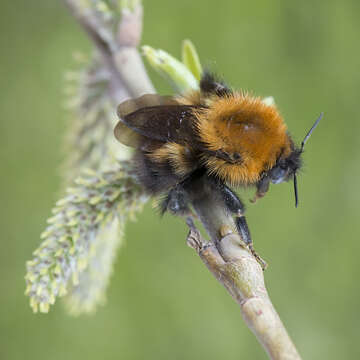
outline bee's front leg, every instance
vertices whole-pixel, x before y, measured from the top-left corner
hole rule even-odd
[[[235,215],[235,223],[239,234],[242,239],[247,245],[249,249],[258,262],[264,270],[267,266],[266,262],[257,254],[253,246],[252,240],[245,216],[244,217],[245,207],[242,202],[238,197],[230,188],[223,184],[221,184],[220,187],[223,197],[226,208],[233,214]]]
[[[254,198],[250,200],[253,204],[254,203],[259,199],[265,196],[265,195],[269,189],[270,181],[270,177],[267,175],[266,175],[260,179],[257,183],[256,186],[257,190],[255,195]]]
[[[252,241],[249,229],[244,215],[245,211],[245,207],[241,200],[238,197],[230,188],[223,184],[221,187],[221,190],[225,205],[228,211],[235,215],[235,222],[239,233],[243,241],[248,245],[252,244]]]

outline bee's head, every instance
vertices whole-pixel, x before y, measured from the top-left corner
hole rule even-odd
[[[282,182],[287,181],[293,177],[301,166],[301,157],[302,151],[299,149],[294,149],[287,158],[280,158],[275,165],[269,172],[270,181],[274,184],[277,184]]]
[[[292,178],[294,182],[295,204],[296,208],[298,205],[298,200],[297,177],[296,178],[297,172],[301,167],[301,154],[303,153],[305,144],[309,138],[312,132],[318,124],[324,114],[322,112],[306,135],[304,139],[301,144],[300,149],[295,147],[292,151],[287,157],[279,159],[273,168],[269,171],[268,175],[272,183],[277,184],[286,181],[290,180]]]

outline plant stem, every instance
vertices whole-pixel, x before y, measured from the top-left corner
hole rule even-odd
[[[244,244],[237,233],[232,230],[235,226],[233,219],[226,211],[213,186],[206,178],[201,178],[187,191],[196,213],[210,236],[211,241],[207,243],[202,239],[199,232],[192,223],[188,223],[190,230],[187,241],[188,245],[196,250],[202,260],[215,277],[226,289],[239,305],[244,319],[272,360],[297,360],[301,359],[295,347],[269,298],[264,281],[263,270],[249,250]]]
[[[115,37],[111,34],[103,23],[96,16],[95,12],[89,7],[84,5],[78,0],[62,0],[67,6],[72,14],[88,35],[103,58],[104,65],[111,74],[111,96],[114,103],[118,104],[127,98],[140,96],[146,93],[155,93],[154,87],[149,79],[137,48],[141,36],[142,26],[142,8],[140,3],[136,5],[132,12],[127,9],[123,9],[121,20],[119,24],[117,33]]]

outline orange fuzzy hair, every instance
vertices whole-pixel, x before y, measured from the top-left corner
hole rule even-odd
[[[262,172],[273,167],[280,155],[285,157],[291,153],[291,140],[286,132],[287,128],[275,106],[270,106],[263,103],[259,97],[252,97],[246,94],[235,93],[226,97],[219,98],[215,97],[207,109],[194,111],[197,118],[197,126],[199,137],[207,149],[212,152],[220,151],[235,159],[236,155],[240,155],[239,161],[234,160],[230,162],[210,154],[204,153],[204,160],[209,172],[214,174],[233,185],[250,185],[258,181]]]

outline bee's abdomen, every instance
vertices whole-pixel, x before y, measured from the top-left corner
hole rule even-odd
[[[170,142],[162,144],[160,147],[145,152],[140,150],[139,149],[135,157],[137,176],[142,186],[151,194],[157,194],[165,192],[187,178],[192,172],[198,168],[199,164],[198,158],[195,153],[185,146]]]
[[[146,192],[152,195],[160,194],[166,191],[181,181],[181,178],[175,174],[169,162],[164,162],[160,164],[155,162],[149,158],[146,154],[139,150],[134,157],[135,165],[135,169],[138,180],[144,188]]]
[[[183,145],[171,142],[164,144],[156,150],[152,152],[147,156],[155,162],[161,164],[168,162],[172,168],[174,173],[181,177],[183,177],[190,173],[198,167],[198,157],[195,151],[190,148],[190,147]]]

